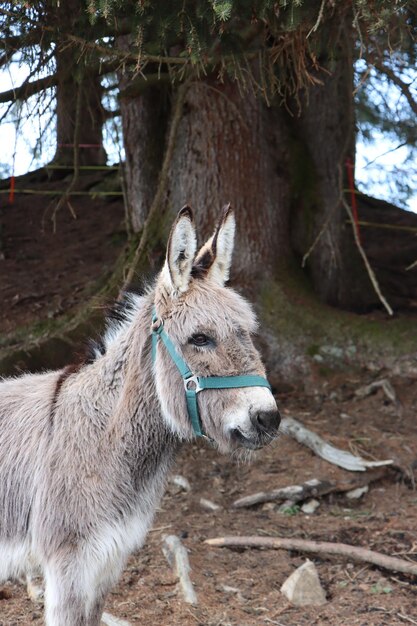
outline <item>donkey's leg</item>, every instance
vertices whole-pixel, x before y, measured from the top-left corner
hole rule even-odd
[[[103,611],[105,598],[104,588],[109,587],[101,582],[99,590],[90,585],[88,589],[83,584],[82,570],[75,564],[65,564],[65,567],[48,565],[45,569],[45,618],[46,626],[100,626],[101,616]]]

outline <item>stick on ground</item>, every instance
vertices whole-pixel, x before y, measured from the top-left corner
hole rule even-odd
[[[369,468],[373,468],[392,464],[393,460],[375,461],[368,461],[347,451],[339,449],[328,443],[318,435],[312,431],[308,429],[296,419],[289,417],[285,417],[281,423],[281,431],[289,435],[301,444],[305,445],[311,449],[316,454],[327,461],[349,471],[365,471]]]
[[[410,575],[417,576],[417,563],[412,563],[403,559],[388,556],[368,549],[341,543],[321,542],[289,538],[262,537],[253,536],[226,536],[205,540],[205,543],[214,547],[236,547],[259,548],[281,549],[334,556],[341,556],[346,558],[351,561],[364,562],[374,565],[387,570],[404,573]]]
[[[347,481],[341,481],[337,482],[325,479],[312,479],[299,485],[293,485],[264,492],[259,492],[241,498],[233,502],[233,508],[242,508],[249,507],[266,502],[288,500],[293,502],[298,502],[306,500],[310,498],[317,498],[332,493],[347,492],[364,486],[381,479],[386,476],[388,469],[383,467],[370,471],[363,475],[357,476]]]
[[[196,605],[198,604],[197,596],[194,590],[189,574],[191,569],[186,548],[184,547],[179,538],[175,535],[170,535],[164,537],[163,544],[163,552],[168,562],[178,576],[179,581],[185,602],[189,604]]]

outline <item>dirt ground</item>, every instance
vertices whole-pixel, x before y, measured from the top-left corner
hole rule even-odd
[[[349,543],[417,562],[417,494],[412,485],[417,462],[416,412],[417,404],[417,381],[410,376],[395,377],[389,372],[350,371],[323,377],[318,369],[304,385],[278,397],[281,413],[295,417],[335,445],[370,458],[393,459],[403,472],[389,472],[385,478],[370,485],[369,491],[356,501],[339,494],[323,496],[315,513],[308,515],[295,506],[283,513],[276,504],[267,504],[248,509],[232,509],[232,502],[239,497],[259,491],[296,484],[312,478],[347,480],[352,474],[330,465],[285,435],[246,462],[221,456],[202,441],[183,448],[174,471],[190,482],[189,492],[170,482],[144,548],[130,558],[120,583],[109,597],[105,610],[133,625],[164,626],[269,626],[328,625],[335,626],[376,626],[417,624],[417,585],[412,578],[341,558],[310,557],[315,563],[328,600],[322,608],[293,608],[279,590],[284,581],[308,557],[295,551],[213,548],[204,543],[204,539],[226,535],[251,535],[289,537]],[[110,268],[123,244],[122,229],[123,209],[120,203],[74,201],[77,221],[64,208],[59,218],[57,236],[41,230],[41,219],[46,200],[27,198],[11,206],[4,204],[0,210],[1,235],[3,258],[0,262],[1,332],[8,332],[37,318],[53,316],[80,300],[87,286]],[[42,606],[30,602],[22,584],[8,582],[0,588],[0,626],[42,625]],[[164,534],[177,534],[188,549],[198,606],[185,605],[177,581],[161,550]],[[389,401],[382,389],[361,400],[353,392],[370,381],[388,377],[395,390],[398,402]],[[210,513],[200,504],[201,497],[220,505],[220,509]]]
[[[124,225],[124,210],[122,201],[117,196],[106,201],[102,197],[76,196],[70,199],[70,207],[66,202],[57,214],[55,232],[51,218],[58,201],[58,196],[16,194],[12,205],[8,200],[8,196],[0,194],[0,332],[3,336],[20,327],[28,326],[33,322],[55,318],[82,302],[96,282],[109,273],[126,239]],[[36,191],[46,191],[65,190],[69,184],[67,179],[46,183],[17,179],[16,188],[30,188]],[[99,184],[101,174],[83,175],[79,191],[89,191]]]
[[[279,512],[278,507],[268,504],[249,509],[234,510],[231,505],[239,497],[259,491],[299,483],[310,478],[347,479],[353,475],[318,458],[309,450],[283,435],[277,442],[257,453],[251,462],[240,462],[221,456],[204,443],[185,446],[173,471],[188,479],[192,489],[186,492],[171,481],[143,550],[130,559],[120,583],[107,600],[106,611],[135,625],[146,623],[150,626],[229,626],[328,624],[334,626],[379,626],[417,623],[417,585],[411,578],[340,558],[311,557],[317,567],[328,601],[323,607],[299,609],[291,606],[279,590],[286,577],[305,561],[306,555],[294,552],[268,550],[213,548],[203,543],[204,539],[226,535],[253,535],[291,537],[349,543],[417,562],[417,492],[396,473],[371,485],[368,493],[355,501],[341,495],[331,495],[320,498],[320,506],[314,514],[306,515],[296,507],[286,513]],[[295,416],[335,445],[358,452],[369,458],[392,459],[410,473],[417,458],[415,415],[417,403],[417,384],[403,379],[391,379],[399,400],[398,404],[389,403],[382,390],[365,399],[354,399],[353,392],[366,381],[363,377],[340,380],[340,376],[332,380],[317,379],[309,392],[295,392],[279,399],[282,414]],[[189,552],[193,581],[200,602],[195,608],[184,603],[175,577],[162,554],[162,539],[165,534],[179,535]],[[0,592],[0,626],[42,623],[42,608],[30,602],[22,585],[7,583]],[[217,511],[209,513],[199,504],[203,497],[223,507]]]

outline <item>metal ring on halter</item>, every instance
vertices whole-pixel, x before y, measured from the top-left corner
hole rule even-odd
[[[163,328],[163,321],[160,319],[155,317],[152,321],[152,326],[151,328],[153,333],[159,334],[162,332]]]
[[[194,391],[196,394],[204,389],[200,386],[199,377],[195,375],[194,375],[184,379],[183,378],[184,387],[186,391]],[[189,383],[191,383],[195,386],[189,386]]]

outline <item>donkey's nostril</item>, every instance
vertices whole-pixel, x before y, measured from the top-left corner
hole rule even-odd
[[[274,410],[270,411],[263,411],[259,412],[253,416],[252,421],[254,425],[262,430],[267,431],[272,431],[277,430],[280,424],[281,418],[280,414],[278,410]]]

